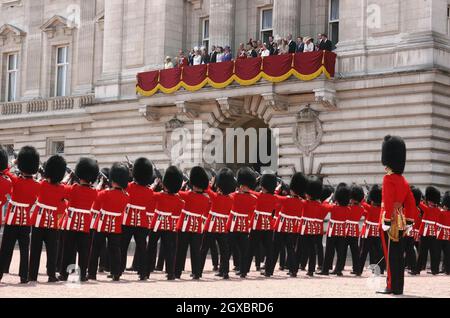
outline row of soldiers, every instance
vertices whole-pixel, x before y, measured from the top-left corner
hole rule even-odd
[[[0,206],[8,204],[0,253],[0,280],[18,240],[20,251],[20,267],[19,274],[21,282],[37,281],[42,247],[45,242],[47,254],[47,273],[51,282],[68,280],[70,266],[78,261],[82,282],[97,279],[99,260],[102,249],[107,246],[111,277],[115,281],[119,281],[126,268],[128,250],[132,237],[136,244],[136,268],[140,280],[147,280],[155,269],[158,244],[160,240],[168,280],[179,279],[184,271],[187,253],[189,248],[193,280],[201,279],[209,248],[215,244],[219,246],[220,263],[218,276],[229,280],[230,258],[233,254],[239,276],[244,279],[250,271],[253,258],[263,252],[265,263],[262,275],[270,278],[280,257],[286,250],[289,275],[296,278],[300,268],[307,268],[307,276],[314,276],[318,262],[320,275],[342,275],[349,247],[352,254],[353,275],[361,276],[369,253],[371,264],[379,264],[383,272],[389,265],[382,233],[386,228],[382,205],[387,204],[391,194],[386,192],[387,187],[373,186],[366,197],[363,188],[357,185],[339,184],[336,188],[325,186],[319,178],[298,173],[293,175],[288,187],[273,173],[257,174],[249,168],[241,168],[236,175],[229,169],[225,168],[216,173],[208,173],[203,167],[193,167],[188,178],[176,167],[170,166],[162,177],[147,158],[139,158],[132,164],[115,163],[108,172],[100,172],[96,160],[81,157],[74,171],[68,169],[63,156],[52,156],[41,168],[39,155],[35,148],[27,146],[21,149],[14,163],[18,173],[12,173],[6,152],[0,148]],[[444,255],[444,272],[450,275],[450,192],[445,193],[442,201],[440,192],[435,187],[428,187],[424,197],[418,188],[413,188],[404,205],[408,212],[408,225],[403,234],[405,247],[401,257],[415,276],[426,267],[428,251],[431,255],[431,272],[438,275],[442,251]],[[61,270],[57,278],[58,241],[60,245]],[[385,166],[394,167],[398,161],[396,157]],[[329,215],[329,224],[326,232],[324,222]],[[323,235],[326,239],[325,256],[323,249]],[[415,249],[420,252],[417,262]],[[332,272],[335,253],[337,260]],[[360,220],[365,221],[360,231]]]

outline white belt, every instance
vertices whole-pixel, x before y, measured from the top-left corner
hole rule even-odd
[[[234,216],[239,217],[248,217],[248,215],[246,214],[242,214],[232,211],[231,210],[231,214]]]
[[[210,211],[209,214],[214,217],[227,219],[229,217],[226,215]]]
[[[172,216],[173,219],[180,219],[180,216]]]
[[[154,212],[147,212],[146,215],[149,216],[153,217],[155,214]]]
[[[347,224],[358,225],[359,225],[359,222],[353,221],[346,221]]]
[[[187,216],[184,220],[183,225],[181,230],[183,233],[186,232],[189,220],[189,218],[193,217],[194,218],[202,218],[202,215],[200,214],[195,213],[184,210],[181,212]]]
[[[445,229],[450,229],[450,226],[443,225],[441,224],[437,224],[438,227]]]
[[[36,202],[36,206],[40,207],[39,208],[53,211],[57,211],[57,207],[50,206],[40,203],[41,202]]]
[[[68,209],[74,212],[83,213],[87,214],[91,212],[93,213],[91,214],[98,214],[96,215],[100,214],[100,211],[96,210],[91,210],[91,211],[79,209],[77,209],[70,208]]]
[[[369,222],[371,221],[366,221],[366,223],[365,221],[366,225],[375,226],[379,226],[379,223]]]
[[[128,209],[132,209],[136,210],[145,211],[146,209],[145,207],[133,205],[132,204],[128,204],[127,207]]]
[[[318,222],[323,223],[323,220],[321,219],[317,219],[305,217],[303,217],[302,220],[310,222]]]
[[[256,211],[255,209],[254,213],[257,215],[270,216],[268,217],[272,216],[272,213],[268,212]]]
[[[104,211],[106,210],[101,210],[101,213],[104,215],[115,217],[119,217],[123,214],[115,212]]]
[[[330,220],[331,223],[340,224],[344,224],[347,222],[343,221],[338,221],[331,219]]]
[[[169,217],[173,214],[170,212],[165,212],[157,210],[156,209],[155,213],[161,216]]]
[[[30,207],[30,204],[19,203],[11,200],[9,201],[11,205],[21,208],[26,208]]]
[[[287,215],[283,213],[280,213],[279,216],[284,218],[287,219],[301,220],[302,219],[296,216],[293,216]]]
[[[423,223],[430,225],[436,225],[436,222],[426,220],[422,220]]]
[[[182,213],[190,217],[202,217],[202,215],[200,214],[195,213],[184,210],[182,210]]]

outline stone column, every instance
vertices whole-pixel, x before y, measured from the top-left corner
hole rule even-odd
[[[292,33],[294,41],[297,35],[299,35],[300,29],[300,1],[296,0],[274,0],[273,11],[273,33],[275,37],[279,37],[283,38],[289,36],[287,35]]]
[[[230,45],[228,46],[233,46],[234,42],[235,28],[235,10],[236,0],[210,0],[210,46],[214,45],[223,46]]]

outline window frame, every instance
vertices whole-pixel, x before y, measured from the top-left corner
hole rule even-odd
[[[209,49],[210,35],[210,21],[209,17],[206,17],[201,19],[202,29],[201,27],[202,33],[202,45]],[[208,27],[208,37],[205,37],[206,25],[207,23]]]
[[[19,72],[19,53],[17,52],[6,53],[6,70],[5,101],[8,102],[12,102],[17,101],[17,88]],[[14,80],[14,92],[15,93],[11,94],[10,89],[10,84],[11,78],[9,77],[13,75],[14,73]],[[11,56],[15,56],[15,68],[11,69],[10,68],[10,58]]]
[[[259,30],[260,28],[260,33],[259,31],[261,41],[265,42],[264,41],[264,36],[266,33],[270,33],[272,37],[273,35],[273,7],[265,7],[260,9],[260,25]],[[263,28],[264,22],[264,13],[268,11],[272,11],[272,23],[271,28]]]
[[[333,0],[329,0],[328,13],[328,36],[329,38],[333,43],[334,48],[338,42],[339,44],[339,30],[340,14],[339,10],[340,6],[340,0],[336,0],[339,1],[338,10],[338,14],[339,18],[337,19],[332,19],[332,4]],[[338,39],[333,38],[333,30],[336,26],[337,28]]]
[[[70,64],[69,59],[69,46],[70,45],[66,44],[64,45],[60,45],[55,47],[55,76],[54,97],[62,97],[67,96],[67,88],[69,69]],[[63,90],[62,94],[59,94],[58,88],[59,80],[58,82],[59,68],[63,68],[64,72],[63,83],[64,85],[62,86]],[[66,52],[65,57],[65,61],[62,63],[59,62],[59,50],[65,48]]]
[[[66,147],[65,142],[65,138],[61,137],[62,138],[55,137],[57,138],[50,138],[48,139],[47,148],[47,152],[49,155],[50,156],[57,155],[64,156],[65,154]],[[57,149],[57,145],[58,143],[62,143],[63,147],[63,152],[58,152]]]

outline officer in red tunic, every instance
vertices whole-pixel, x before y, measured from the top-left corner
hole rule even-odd
[[[364,203],[365,211],[364,215],[365,219],[360,236],[361,241],[360,246],[360,257],[358,262],[359,268],[357,273],[358,277],[362,275],[368,254],[370,257],[370,264],[379,266],[381,270],[381,273],[384,273],[385,265],[381,243],[379,224],[381,210],[382,193],[380,185],[373,185],[369,192],[367,203]]]
[[[40,187],[40,184],[34,179],[34,175],[38,173],[40,155],[34,147],[26,146],[21,149],[17,158],[17,166],[20,172],[19,176],[14,175],[9,172],[6,173],[12,182],[11,198],[8,207],[0,252],[0,269],[4,269],[12,254],[17,241],[19,242],[20,254],[20,266],[19,273],[21,285],[28,283],[28,272],[30,233],[31,225],[30,211],[37,198]],[[0,281],[3,274],[0,271]]]
[[[58,209],[65,197],[66,193],[65,188],[61,183],[65,175],[67,166],[65,159],[57,155],[49,158],[45,164],[43,177],[45,178],[41,183],[39,194],[31,213],[31,222],[32,226],[30,256],[29,273],[28,277],[30,282],[36,282],[38,278],[40,260],[43,244],[45,243],[47,258],[47,268],[48,282],[51,283],[57,282],[56,273],[58,225]]]
[[[180,196],[185,203],[184,208],[177,223],[178,241],[175,270],[175,275],[178,280],[181,277],[186,259],[188,247],[190,251],[191,259],[192,276],[194,280],[200,280],[202,272],[200,248],[201,250],[203,227],[204,219],[209,213],[211,206],[211,202],[209,196],[204,192],[208,189],[209,183],[209,179],[205,170],[201,167],[194,167],[190,173],[189,180],[191,191],[183,191],[179,193]]]
[[[6,203],[7,199],[7,195],[9,195],[11,191],[12,187],[12,183],[10,178],[5,174],[5,170],[9,169],[8,168],[8,155],[5,149],[1,146],[0,147],[0,227],[2,223],[3,225],[2,218],[2,209],[3,207]]]
[[[266,269],[265,277],[271,277],[274,273],[274,268],[281,250],[286,246],[287,250],[288,265],[290,277],[294,278],[297,277],[298,269],[299,268],[295,249],[299,231],[299,223],[302,216],[302,212],[304,204],[303,198],[307,185],[307,178],[301,173],[297,173],[291,178],[290,189],[290,195],[286,197],[277,196],[279,203],[279,211],[277,211],[276,219],[274,223],[274,253],[270,268]]]
[[[256,207],[250,222],[251,226],[251,230],[249,240],[249,248],[247,268],[247,272],[250,271],[253,256],[258,254],[261,244],[266,254],[266,262],[265,267],[270,268],[273,257],[273,218],[278,208],[279,202],[278,198],[274,195],[277,187],[277,178],[275,174],[271,173],[264,173],[260,179],[261,192],[252,192],[257,198]]]
[[[249,244],[250,220],[256,206],[257,200],[256,196],[251,193],[252,189],[255,189],[256,185],[256,177],[253,171],[249,167],[244,167],[239,170],[237,174],[238,191],[232,194],[233,202],[232,209],[227,224],[227,230],[229,233],[230,245],[235,247],[240,257],[239,262],[240,272],[235,273],[242,278],[246,278],[247,274],[247,261]]]
[[[121,259],[121,271],[124,272],[126,268],[128,249],[130,242],[133,237],[136,244],[136,251],[137,263],[136,269],[139,275],[140,280],[146,280],[145,269],[145,261],[146,239],[148,235],[149,222],[151,219],[151,215],[147,215],[154,212],[154,206],[153,191],[150,186],[153,180],[153,167],[151,162],[145,158],[139,158],[134,162],[132,174],[134,181],[129,184],[127,189],[130,199],[124,215],[122,226]]]
[[[171,166],[166,171],[163,180],[163,192],[158,193],[154,193],[155,205],[155,215],[152,219],[151,229],[153,229],[149,237],[146,254],[146,277],[148,278],[155,268],[157,244],[159,239],[161,239],[161,243],[164,247],[163,252],[166,265],[167,276],[168,280],[175,280],[175,262],[176,240],[176,224],[184,206],[184,202],[178,194],[182,186],[183,180],[183,174],[177,167]]]
[[[219,272],[215,275],[226,280],[229,279],[229,271],[230,249],[228,241],[228,235],[226,227],[229,216],[233,205],[233,201],[230,195],[236,191],[236,186],[237,186],[234,174],[230,169],[224,168],[219,173],[216,178],[215,184],[218,192],[214,192],[210,188],[207,192],[211,201],[211,207],[204,228],[204,235],[201,249],[202,265],[202,271],[203,271],[209,246],[213,243],[217,241],[219,245],[220,261]]]
[[[405,261],[406,267],[410,270],[408,274],[415,275],[415,271],[417,266],[417,254],[415,249],[416,237],[418,234],[421,225],[417,226],[416,222],[421,223],[421,218],[423,214],[422,210],[420,207],[422,200],[423,195],[420,189],[413,186],[412,185],[411,190],[413,194],[417,208],[414,211],[413,217],[414,221],[413,227],[409,228],[405,236]]]
[[[351,194],[350,213],[346,221],[346,239],[345,258],[347,258],[347,251],[349,246],[350,248],[352,259],[352,267],[353,271],[350,274],[359,275],[359,264],[358,266],[359,258],[359,225],[365,211],[364,207],[362,205],[365,196],[363,188],[359,185],[353,184],[351,187]]]
[[[437,228],[437,237],[438,245],[439,249],[443,251],[444,257],[444,271],[446,275],[450,275],[450,190],[444,194],[442,205],[442,210],[438,221]]]
[[[430,252],[431,264],[431,275],[439,275],[440,252],[436,242],[437,230],[437,225],[441,212],[440,208],[441,198],[441,193],[434,187],[427,187],[425,194],[425,204],[421,204],[421,208],[424,212],[422,219],[422,223],[419,231],[420,239],[420,245],[418,261],[416,270],[413,274],[419,275],[422,269],[426,267],[428,251]]]
[[[332,266],[335,250],[337,251],[337,259],[335,268],[331,275],[343,276],[343,272],[345,265],[345,256],[346,242],[345,231],[346,221],[350,213],[350,187],[346,184],[342,183],[337,187],[334,199],[336,204],[332,204],[324,203],[323,205],[330,214],[330,219],[328,228],[324,263],[322,267],[322,271],[317,274],[326,276],[330,275],[329,271]]]
[[[107,247],[110,258],[111,273],[113,281],[119,281],[121,274],[121,244],[122,224],[125,210],[129,203],[129,196],[126,190],[128,186],[129,178],[129,168],[123,164],[117,163],[112,166],[110,173],[110,179],[112,188],[99,193],[93,207],[94,210],[101,211],[94,225],[95,230],[89,264],[89,280],[96,280],[97,269],[101,249],[105,241],[107,242]]]
[[[415,201],[407,181],[402,175],[404,171],[406,160],[406,145],[402,138],[393,136],[386,136],[382,148],[382,163],[386,168],[387,173],[383,180],[382,193],[382,209],[380,223],[383,233],[381,233],[382,242],[387,268],[387,286],[385,290],[378,293],[399,295],[403,294],[404,288],[404,274],[405,264],[404,260],[405,246],[404,236],[408,227],[411,227],[414,221],[413,216],[415,207]]]

